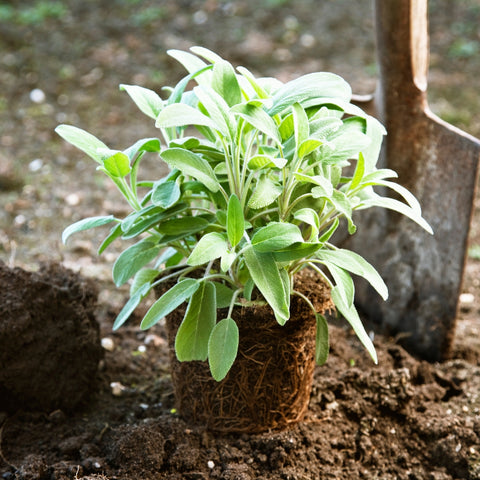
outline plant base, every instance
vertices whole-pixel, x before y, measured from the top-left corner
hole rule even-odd
[[[291,300],[291,319],[282,327],[276,322],[270,307],[236,308],[232,315],[239,327],[240,339],[238,356],[231,370],[225,379],[218,383],[212,379],[207,362],[178,362],[173,348],[176,332],[183,317],[183,312],[179,310],[167,318],[167,325],[172,366],[172,375],[178,412],[190,424],[201,425],[213,431],[258,433],[272,429],[282,429],[302,420],[308,407],[315,364],[316,321],[310,308],[301,298],[293,296]],[[314,304],[318,312],[323,312],[333,307],[328,288],[308,270],[296,280],[296,289],[307,295]]]

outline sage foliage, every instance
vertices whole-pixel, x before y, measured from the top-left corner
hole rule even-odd
[[[300,295],[315,310],[309,300],[294,289],[293,276],[305,267],[314,268],[328,284],[337,310],[350,324],[373,359],[377,361],[375,349],[355,309],[353,274],[365,278],[385,300],[388,294],[385,283],[373,267],[356,253],[336,247],[330,239],[343,221],[351,235],[355,233],[354,211],[376,206],[394,210],[408,217],[431,233],[430,227],[422,217],[419,203],[409,191],[391,180],[397,174],[389,169],[377,169],[376,164],[385,129],[378,121],[351,103],[351,88],[340,76],[323,72],[311,73],[286,83],[273,78],[257,78],[244,67],[236,68],[216,54],[202,47],[194,47],[189,51],[172,50],[167,53],[185,67],[187,75],[162,98],[155,91],[134,85],[120,85],[142,112],[154,120],[161,138],[144,138],[124,150],[114,150],[92,135],[74,126],[60,125],[56,130],[60,136],[89,155],[115,184],[131,207],[131,213],[122,219],[111,215],[84,219],[66,228],[63,234],[64,243],[72,233],[108,224],[113,226],[99,249],[100,254],[116,239],[129,239],[129,245],[118,257],[113,267],[113,280],[118,287],[131,280],[130,298],[116,319],[114,329],[118,329],[153,288],[164,282],[172,286],[150,308],[141,322],[141,329],[150,328],[184,302],[188,302],[185,317],[178,331],[175,346],[179,360],[208,360],[213,377],[218,381],[226,376],[237,355],[239,335],[232,313],[235,306],[265,303],[270,306],[279,324],[284,325],[289,320],[291,295]],[[161,179],[139,178],[142,157],[153,152],[171,168],[167,176]],[[317,312],[317,362],[324,363],[328,353],[328,327],[325,319]],[[373,190],[375,186],[393,190],[395,198],[381,196]],[[217,319],[218,309],[227,309],[226,315]]]

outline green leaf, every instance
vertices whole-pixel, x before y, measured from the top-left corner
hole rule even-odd
[[[212,377],[217,381],[223,380],[229,371],[234,362],[237,355],[239,340],[239,333],[238,328],[235,322],[232,318],[226,318],[217,323],[211,333],[208,345],[208,359]]]
[[[329,349],[329,333],[327,320],[324,316],[320,314],[316,314],[316,348],[315,357],[317,365],[324,365],[328,359]]]
[[[266,167],[269,168],[276,168],[281,169],[287,164],[287,160],[283,158],[278,158],[268,155],[262,154],[258,154],[260,155],[255,155],[251,157],[248,161],[248,165],[249,169],[254,170],[258,170]]]
[[[353,177],[351,183],[349,187],[349,190],[353,190],[359,186],[363,179],[365,172],[365,160],[363,155],[360,151],[359,156]]]
[[[375,196],[366,200],[362,200],[361,206],[359,209],[369,208],[375,206],[392,210],[402,214],[409,218],[419,225],[430,234],[433,234],[433,230],[426,220],[415,210],[414,210],[407,205],[395,199],[383,197],[375,195]]]
[[[218,130],[222,129],[211,119],[202,113],[197,109],[189,105],[181,103],[177,103],[175,104],[167,105],[159,114],[156,120],[155,126],[158,128],[164,128],[179,127],[193,125],[199,125]]]
[[[77,127],[66,125],[58,125],[55,130],[58,135],[71,144],[85,153],[98,163],[103,165],[103,157],[99,150],[108,149],[108,147],[101,141],[91,134]]]
[[[199,287],[200,284],[198,280],[187,278],[180,281],[160,297],[151,307],[146,314],[141,323],[140,328],[144,330],[150,328],[163,318],[174,310],[194,294]]]
[[[273,116],[282,112],[287,108],[297,102],[301,104],[312,98],[335,97],[344,101],[349,101],[351,96],[351,88],[347,82],[337,75],[326,72],[317,72],[302,76],[285,84],[276,91],[273,97],[273,106],[269,109],[268,114]]]
[[[62,240],[63,244],[66,244],[67,239],[73,234],[77,232],[93,228],[104,225],[116,220],[112,214],[108,216],[99,216],[86,218],[76,222],[70,225],[63,231],[62,236]]]
[[[159,113],[163,109],[164,102],[157,93],[149,89],[135,85],[129,85],[121,84],[119,89],[127,92],[127,93],[143,113],[151,118],[156,119]]]
[[[159,275],[159,271],[155,269],[140,269],[135,275],[132,283],[130,287],[130,296],[133,296],[136,292],[142,288],[144,284],[151,284]]]
[[[177,332],[175,340],[175,350],[178,361],[193,361],[191,360],[206,361],[208,354],[208,345],[210,336],[216,322],[216,309],[215,286],[210,282],[202,282],[191,298],[184,318]]]
[[[206,228],[210,224],[205,218],[198,216],[189,216],[187,217],[173,218],[173,219],[163,222],[158,226],[157,230],[161,233],[165,235],[170,235],[174,236],[181,235],[192,234],[202,230]]]
[[[200,239],[187,260],[187,264],[192,266],[201,265],[220,257],[226,253],[228,249],[228,244],[224,235],[216,232],[212,232],[206,234]]]
[[[235,293],[234,290],[221,283],[217,282],[210,282],[215,286],[216,296],[216,301],[217,309],[227,308],[230,306],[232,298]]]
[[[222,255],[221,259],[220,268],[221,266],[221,271],[224,272],[228,271],[235,260],[237,256],[235,252],[230,252],[228,251]]]
[[[259,99],[268,99],[269,96],[265,89],[248,69],[244,67],[240,66],[236,68],[240,73],[248,82],[255,92]]]
[[[297,210],[294,214],[294,218],[299,221],[311,226],[311,232],[309,240],[311,241],[317,238],[319,231],[319,218],[317,213],[313,209],[309,208],[304,208]]]
[[[385,301],[388,297],[388,290],[383,280],[376,270],[362,257],[356,253],[349,250],[344,249],[328,250],[324,249],[317,252],[316,256],[319,260],[328,262],[366,279]]]
[[[309,135],[309,124],[307,116],[305,111],[298,102],[292,105],[293,118],[294,126],[295,142],[297,154],[301,159],[304,155],[300,155],[300,147],[307,139]]]
[[[215,129],[219,131],[222,135],[231,139],[235,138],[236,128],[236,121],[233,115],[230,114],[229,107],[225,101],[218,93],[211,89],[201,86],[197,86],[193,91],[203,105],[216,126]]]
[[[113,177],[122,178],[129,174],[131,170],[130,165],[130,159],[124,152],[118,152],[113,155],[109,157],[104,160],[103,165],[108,174]]]
[[[145,138],[139,140],[134,144],[122,152],[129,157],[130,161],[133,161],[138,154],[144,152],[160,152],[161,146],[160,140],[156,138]]]
[[[234,70],[231,64],[225,61],[216,61],[213,68],[212,85],[213,89],[223,98],[224,98],[227,104],[231,107],[241,102],[242,98],[241,90]]]
[[[196,56],[188,52],[184,51],[173,49],[167,51],[167,54],[181,63],[188,72],[192,74],[206,67],[208,65]],[[207,71],[196,77],[198,84],[205,85],[211,85],[211,71]]]
[[[97,251],[98,255],[102,254],[115,239],[119,238],[122,234],[122,227],[121,223],[119,223],[114,227],[112,228],[108,236],[105,238],[100,246]]]
[[[129,247],[120,254],[114,264],[112,273],[114,282],[117,287],[123,284],[134,275],[143,267],[157,256],[161,248],[158,244],[147,239],[144,239]]]
[[[173,181],[167,181],[165,182],[157,183],[154,187],[152,193],[151,200],[154,205],[161,207],[165,209],[169,208],[172,206],[180,199],[181,193],[180,189],[177,183]]]
[[[273,310],[278,323],[282,325],[286,323],[290,315],[288,306],[289,302],[288,295],[285,291],[282,279],[272,253],[265,253],[256,251],[253,247],[248,247],[244,252],[244,256],[247,267],[255,284]]]
[[[358,338],[367,350],[376,364],[378,361],[375,348],[362,323],[354,305],[348,306],[344,301],[342,296],[339,292],[338,288],[334,287],[331,291],[332,299],[337,309],[351,325]]]
[[[231,109],[232,112],[238,115],[254,127],[274,140],[278,143],[281,143],[281,137],[275,122],[263,109],[257,106],[248,103],[246,104],[241,104],[237,105]]]
[[[229,199],[227,210],[227,233],[230,244],[234,247],[239,243],[243,236],[245,229],[245,223],[244,219],[243,210],[240,201],[236,195],[232,194]]]
[[[297,226],[290,223],[272,222],[266,226],[259,229],[252,237],[251,242],[254,249],[259,252],[271,252],[284,249],[294,243],[303,242],[303,238],[300,230]]]
[[[332,197],[334,188],[330,180],[322,175],[307,175],[300,173],[295,173],[295,177],[298,181],[302,182],[311,183],[315,185],[320,188],[312,189],[313,198],[328,198]]]
[[[114,331],[121,327],[128,319],[133,312],[143,299],[147,296],[150,291],[151,287],[149,284],[144,284],[133,293],[116,318],[113,325],[113,329]]]
[[[179,148],[170,148],[165,150],[161,154],[161,156],[165,162],[169,164],[172,168],[176,168],[181,171],[184,175],[188,175],[193,177],[205,185],[208,189],[214,193],[220,189],[220,185],[216,177],[212,168],[208,162],[195,153]]]
[[[271,204],[279,197],[283,190],[281,186],[276,183],[268,176],[264,175],[265,176],[260,177],[253,192],[248,201],[248,206],[254,209],[258,209],[263,208]]]
[[[353,280],[350,274],[346,270],[328,262],[323,263],[328,269],[332,276],[338,291],[343,299],[345,304],[349,307],[353,305],[354,301],[355,289]]]
[[[297,153],[300,159],[301,158],[302,158],[316,150],[316,149],[324,143],[319,140],[309,138],[302,142],[298,148],[298,152]]]
[[[314,253],[322,247],[321,243],[306,243],[300,243],[294,244],[289,247],[285,249],[273,252],[273,255],[276,262],[281,263],[286,263],[299,260],[304,259],[311,257]]]

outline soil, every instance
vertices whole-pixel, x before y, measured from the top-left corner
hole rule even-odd
[[[112,187],[95,173],[90,161],[60,140],[53,131],[58,123],[72,123],[93,132],[113,148],[125,148],[139,138],[157,135],[153,127],[118,89],[119,83],[135,83],[157,90],[178,80],[181,70],[164,53],[169,48],[185,48],[198,43],[253,71],[287,80],[308,71],[329,70],[343,75],[359,94],[371,92],[376,86],[372,12],[370,0],[351,1],[271,0],[140,2],[136,0],[41,2],[31,0],[14,7],[12,2],[0,4],[0,257],[7,265],[35,272],[43,261],[56,261],[82,275],[74,280],[71,272],[62,280],[68,288],[94,281],[99,293],[95,311],[105,352],[97,374],[91,374],[91,390],[76,408],[25,409],[0,413],[0,473],[4,479],[230,479],[426,479],[480,479],[480,199],[476,199],[453,355],[447,362],[430,364],[408,354],[395,339],[374,335],[380,364],[374,365],[344,323],[331,322],[331,354],[326,365],[315,370],[310,406],[305,421],[290,429],[259,434],[219,435],[183,422],[175,411],[164,325],[158,325],[145,333],[138,328],[142,308],[121,331],[112,332],[111,326],[127,295],[126,289],[114,289],[109,272],[119,245],[98,258],[95,253],[103,231],[79,234],[65,247],[60,244],[61,231],[69,224],[83,217],[108,213],[123,214],[127,211]],[[478,1],[431,0],[430,4],[431,50],[429,98],[432,109],[443,118],[474,135],[480,136],[480,31]],[[42,303],[44,318],[60,318],[54,302]],[[153,158],[148,160],[149,174],[161,176],[165,169]],[[21,291],[31,291],[33,277],[27,274]],[[59,275],[52,270],[51,284],[58,285]],[[73,330],[65,336],[81,344]],[[55,372],[62,373],[64,366],[60,361]]]

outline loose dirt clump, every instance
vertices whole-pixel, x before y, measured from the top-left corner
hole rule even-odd
[[[72,410],[85,401],[94,388],[98,364],[102,354],[99,333],[99,326],[94,316],[97,294],[94,284],[66,269],[57,265],[44,266],[38,273],[25,271],[19,268],[11,269],[0,262],[0,358],[0,409],[10,411],[21,409],[51,411],[57,409]]]

